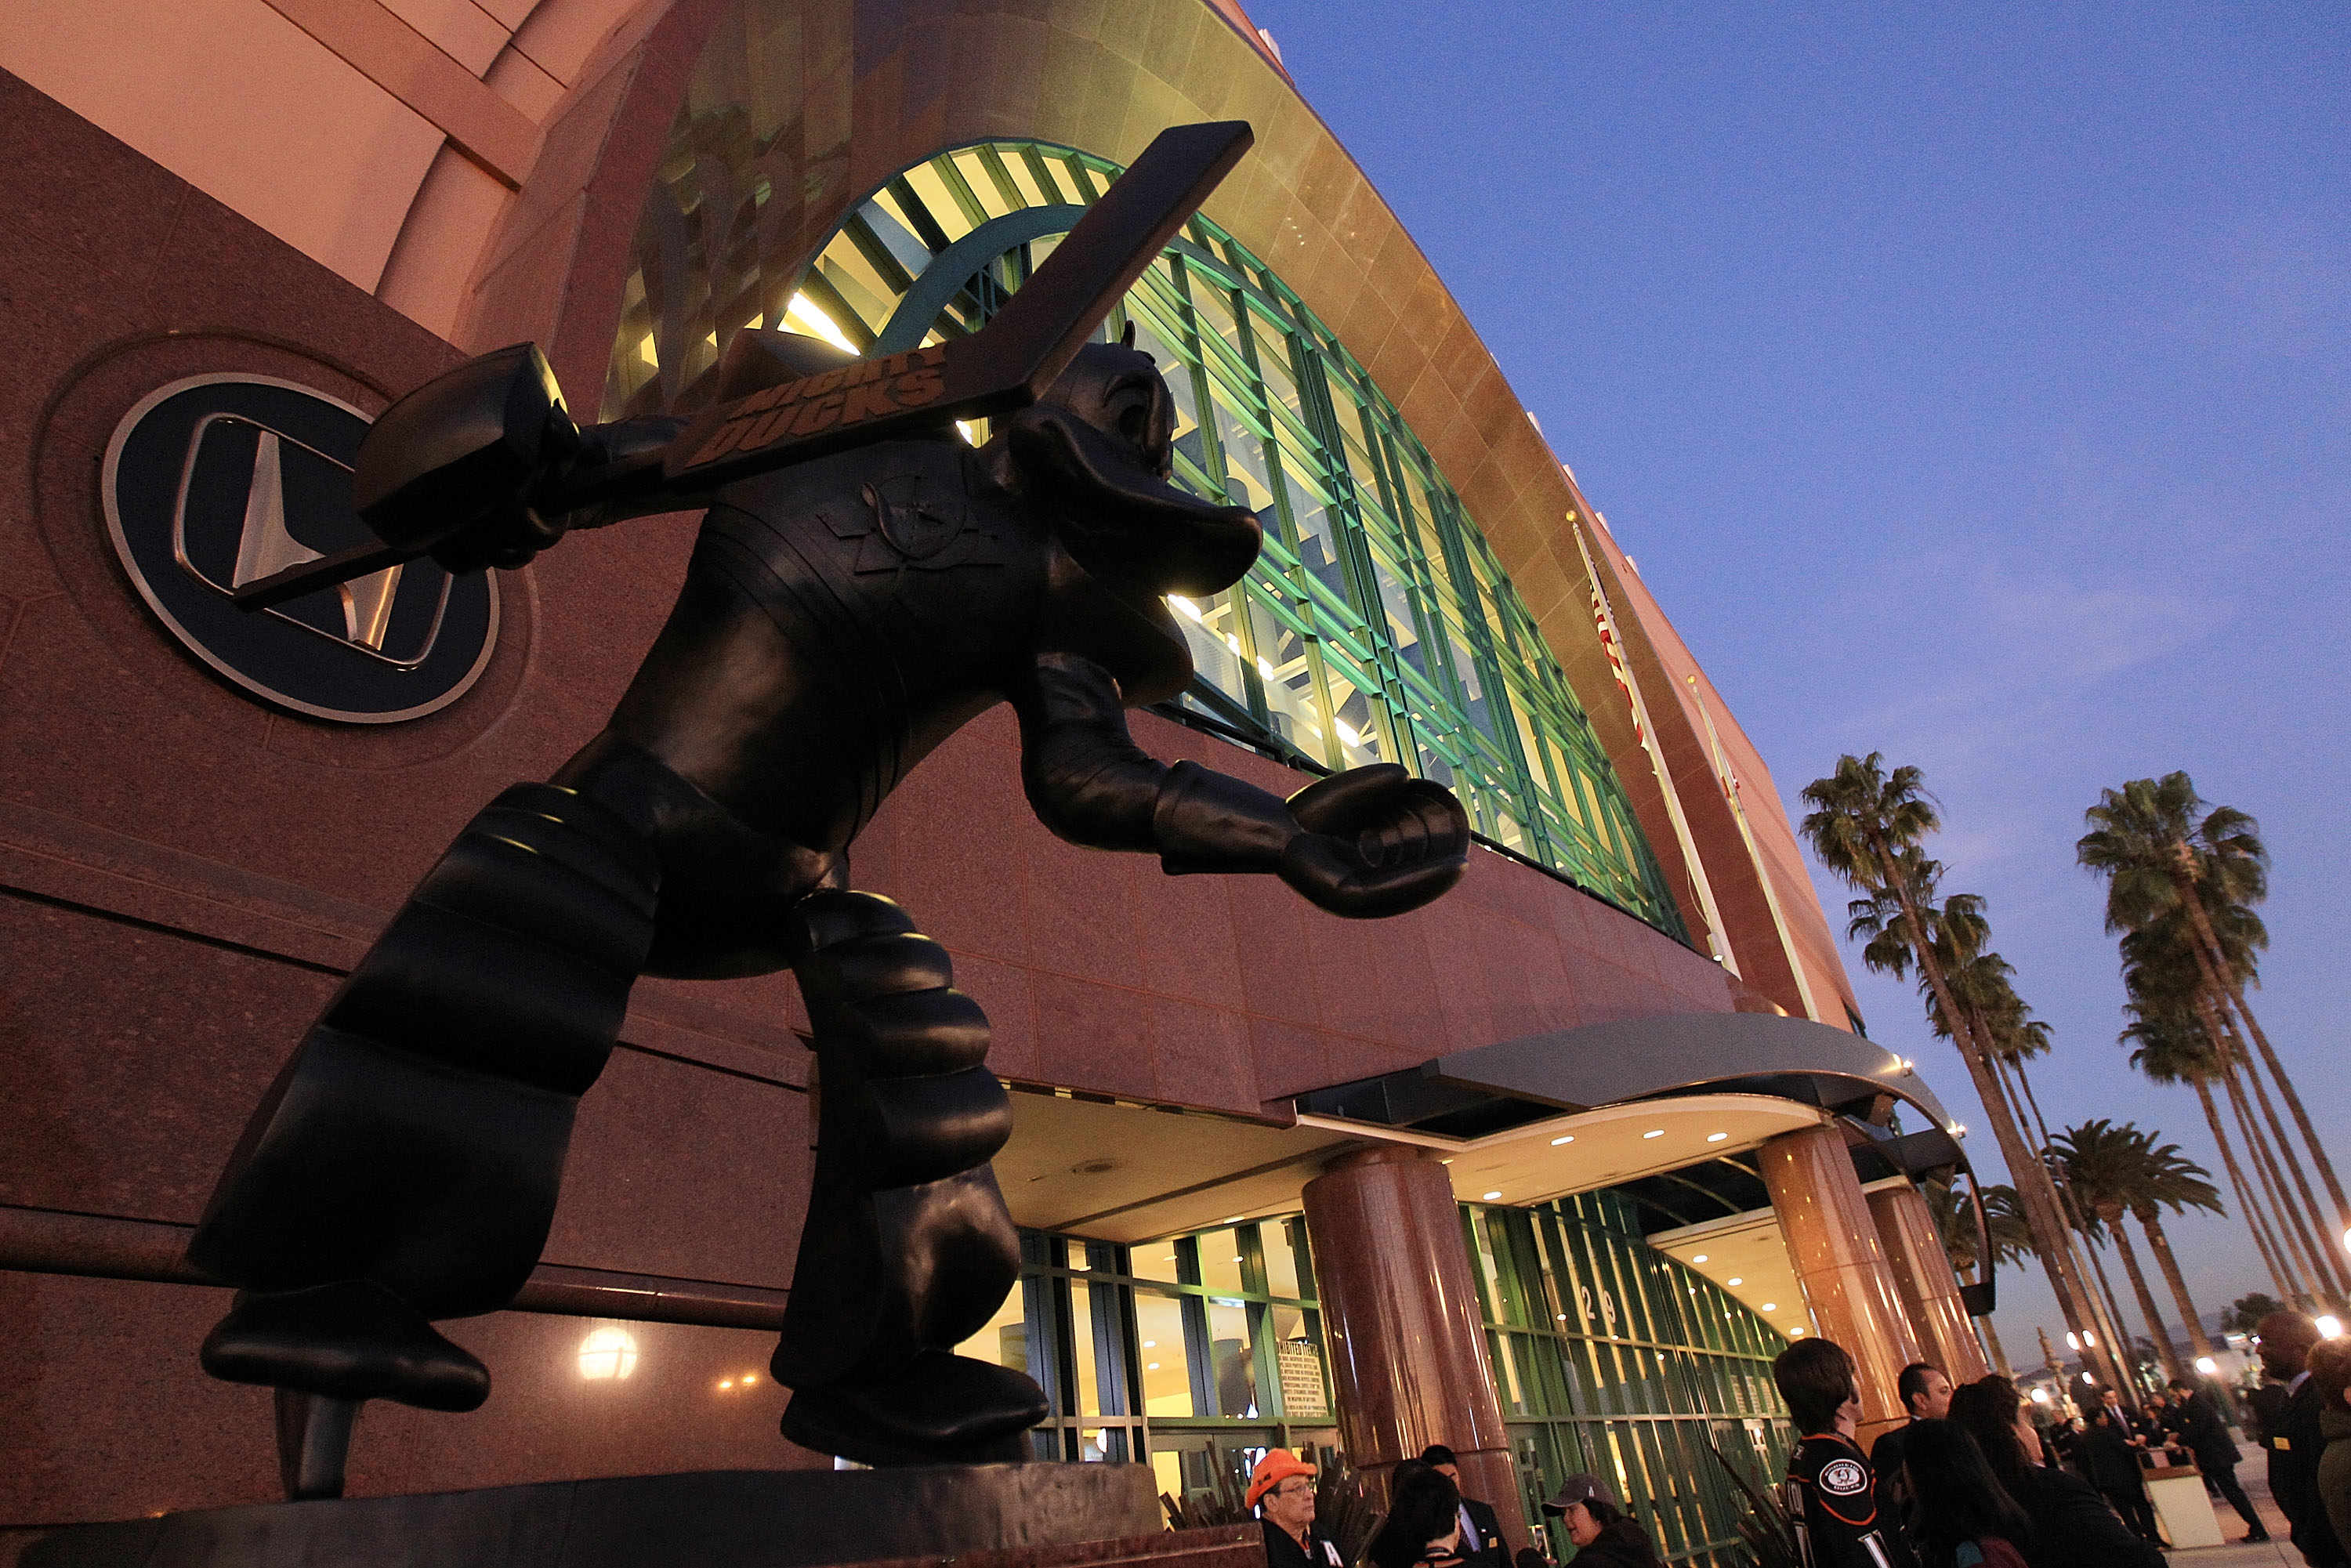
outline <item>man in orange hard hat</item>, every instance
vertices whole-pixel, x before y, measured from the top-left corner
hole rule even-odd
[[[1268,1568],[1345,1568],[1335,1544],[1314,1528],[1318,1468],[1287,1449],[1270,1449],[1254,1469],[1245,1498],[1249,1505],[1259,1509],[1266,1542]]]

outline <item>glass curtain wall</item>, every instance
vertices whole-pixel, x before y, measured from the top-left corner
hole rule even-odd
[[[1240,1224],[1134,1247],[1024,1231],[1021,1281],[994,1319],[957,1352],[1025,1371],[1048,1393],[1053,1413],[1033,1436],[1040,1458],[1152,1463],[1162,1491],[1178,1495],[1216,1489],[1219,1472],[1246,1474],[1267,1448],[1327,1445],[1332,1440],[1331,1396],[1311,1260],[1302,1218]]]
[[[1771,1380],[1771,1360],[1790,1343],[1719,1287],[1645,1244],[1628,1201],[1600,1191],[1527,1209],[1465,1204],[1462,1216],[1502,1407],[1517,1456],[1530,1521],[1540,1519],[1539,1503],[1569,1474],[1588,1471],[1619,1490],[1667,1560],[1726,1565],[1745,1561],[1735,1525],[1746,1507],[1709,1448],[1718,1450],[1752,1482],[1778,1479],[1792,1431]],[[1554,1529],[1555,1554],[1569,1544]]]
[[[1196,716],[1319,771],[1391,760],[1456,789],[1488,841],[1544,866],[1676,937],[1687,937],[1610,763],[1533,621],[1450,486],[1357,361],[1270,269],[1216,225],[1196,218],[1152,267],[1104,329],[1111,337],[1129,327],[1166,373],[1178,407],[1176,481],[1190,490],[1253,507],[1266,525],[1266,550],[1243,584],[1218,594],[1169,600],[1191,643],[1199,677],[1183,703]],[[737,106],[689,99],[648,203],[607,385],[608,416],[690,403],[734,331],[749,325],[817,335],[853,352],[891,351],[978,329],[1116,175],[1116,165],[1069,149],[1008,141],[955,149],[905,170],[860,204],[806,265],[781,266],[760,251],[758,211],[776,187]]]

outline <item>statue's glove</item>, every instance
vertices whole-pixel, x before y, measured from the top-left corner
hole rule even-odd
[[[565,520],[541,512],[537,502],[552,481],[581,455],[581,434],[568,415],[553,373],[536,346],[525,342],[469,361],[415,389],[386,411],[363,438],[353,474],[353,502],[369,526],[387,545],[429,554],[451,572],[519,567],[561,537]]]
[[[1317,782],[1284,801],[1244,783],[1186,761],[1167,771],[1154,810],[1154,832],[1167,873],[1270,871],[1323,909],[1347,917],[1376,919],[1427,904],[1455,884],[1465,868],[1470,839],[1468,815],[1450,791],[1390,763],[1360,768]]]

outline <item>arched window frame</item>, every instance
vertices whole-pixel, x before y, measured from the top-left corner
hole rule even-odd
[[[1141,344],[1159,353],[1186,417],[1176,460],[1179,485],[1258,507],[1267,527],[1266,551],[1243,585],[1198,601],[1175,601],[1201,674],[1181,703],[1186,714],[1315,770],[1390,759],[1456,789],[1488,841],[1557,873],[1681,940],[1687,936],[1614,769],[1552,653],[1461,502],[1393,405],[1339,340],[1264,264],[1214,223],[1195,217],[1169,246],[1103,329],[1113,337],[1133,320]],[[744,154],[715,155],[684,111],[642,227],[607,392],[607,413],[672,407],[743,326],[816,332],[862,354],[977,329],[1120,170],[1076,149],[1004,140],[959,144],[898,172],[860,202],[802,266],[777,266],[757,241],[773,170],[732,167]]]

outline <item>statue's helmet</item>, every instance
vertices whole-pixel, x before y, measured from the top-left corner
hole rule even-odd
[[[1212,593],[1238,580],[1257,557],[1263,537],[1253,511],[1192,495],[1172,485],[1175,399],[1151,356],[1123,344],[1086,344],[1036,405],[998,423],[1022,487],[1036,489],[1050,507],[1055,535],[1079,563],[1116,591],[1149,595]]]

